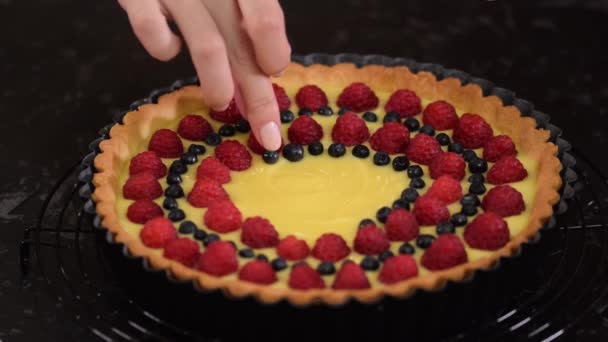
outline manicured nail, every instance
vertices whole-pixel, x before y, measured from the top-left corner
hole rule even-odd
[[[281,143],[281,136],[279,128],[275,122],[268,122],[261,127],[260,132],[259,130],[262,145],[268,150],[273,151],[279,150]]]
[[[221,107],[212,107],[212,110],[217,112],[221,112],[226,110],[229,106],[229,104],[226,105]]]
[[[271,76],[275,77],[280,77],[284,75],[285,71],[285,69],[282,70],[276,74]]]

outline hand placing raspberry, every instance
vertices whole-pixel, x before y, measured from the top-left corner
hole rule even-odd
[[[151,56],[162,61],[167,61],[175,57],[181,49],[181,39],[170,30],[167,20],[175,21],[187,45],[195,68],[199,77],[205,102],[214,110],[221,111],[227,109],[233,97],[240,111],[251,124],[252,130],[264,147],[269,150],[278,150],[281,144],[279,110],[269,75],[280,75],[289,63],[291,50],[285,31],[283,13],[278,0],[257,1],[241,0],[117,0],[127,13],[134,33]]]

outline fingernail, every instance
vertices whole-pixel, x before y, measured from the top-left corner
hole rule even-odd
[[[278,73],[274,75],[271,76],[275,77],[280,77],[284,75],[285,71],[285,69],[284,69]]]
[[[226,110],[229,106],[229,105],[229,104],[222,107],[212,107],[212,110],[218,112],[222,112]]]
[[[261,127],[260,132],[259,130],[262,145],[268,150],[273,151],[279,150],[281,143],[281,136],[279,128],[275,122],[268,122]]]

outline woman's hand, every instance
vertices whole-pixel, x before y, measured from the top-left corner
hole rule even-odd
[[[267,150],[278,150],[281,144],[279,112],[269,76],[278,75],[286,68],[290,60],[291,49],[285,31],[283,12],[277,0],[117,0],[127,13],[132,27],[137,37],[151,56],[163,61],[167,61],[175,57],[181,49],[181,40],[169,28],[167,20],[174,20],[179,28],[187,45],[201,83],[204,99],[209,106],[215,110],[224,110],[234,96],[240,110],[250,123],[254,134]]]

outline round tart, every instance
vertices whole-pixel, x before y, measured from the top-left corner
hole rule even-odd
[[[208,111],[195,85],[161,96],[156,104],[146,104],[125,115],[122,125],[113,126],[95,161],[94,198],[101,221],[133,255],[145,257],[153,268],[166,270],[180,280],[193,280],[202,289],[222,289],[230,297],[254,296],[266,304],[286,300],[299,306],[314,303],[341,304],[352,298],[368,303],[385,296],[406,297],[418,289],[440,289],[448,280],[459,281],[470,278],[475,270],[492,268],[500,258],[513,255],[521,244],[531,239],[552,214],[561,182],[557,147],[548,141],[550,132],[536,128],[534,119],[523,117],[515,106],[505,106],[496,96],[484,96],[479,86],[450,78],[438,80],[429,72],[412,73],[408,68],[343,64],[332,66],[291,64],[284,75],[273,82],[281,117],[284,144],[280,151],[264,151],[233,103],[225,112]]]

